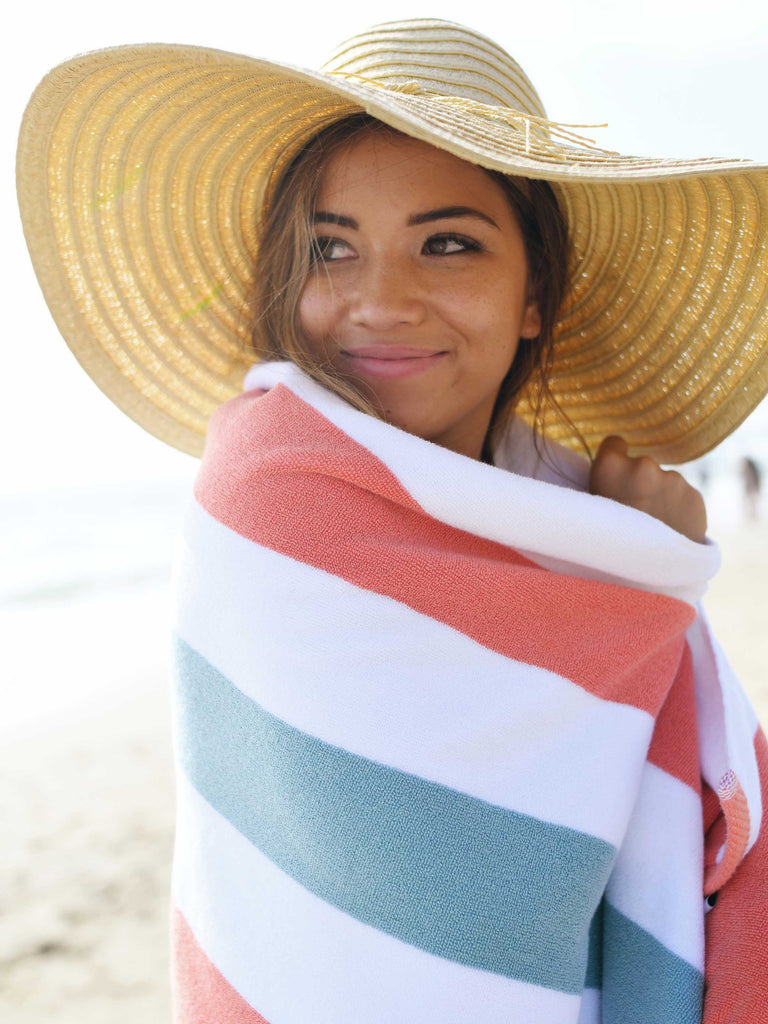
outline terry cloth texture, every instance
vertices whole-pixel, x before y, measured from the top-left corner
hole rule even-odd
[[[457,455],[356,411],[288,364],[265,364],[250,372],[247,392],[215,412],[178,563],[176,732],[179,778],[174,888],[176,1021],[285,1024],[598,1024],[756,1023],[768,1002],[766,861],[759,763],[766,760],[763,734],[697,607],[720,556],[634,509],[583,492],[584,465],[552,446],[540,461],[525,427],[514,423],[490,466]],[[717,890],[719,899],[707,915],[704,895]]]

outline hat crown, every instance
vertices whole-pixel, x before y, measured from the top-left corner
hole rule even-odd
[[[362,79],[393,89],[418,86],[419,93],[457,96],[495,106],[504,106],[539,117],[547,117],[543,105],[530,80],[509,54],[488,38],[460,25],[441,20],[417,19],[381,24],[340,44],[320,70],[325,73]]]

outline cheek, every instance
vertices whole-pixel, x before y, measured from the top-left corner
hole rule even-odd
[[[305,286],[298,303],[298,315],[299,325],[304,336],[311,342],[322,342],[334,329],[340,315],[340,305],[327,290],[319,286],[318,282],[309,281]]]
[[[306,285],[301,295],[298,305],[298,319],[300,328],[304,336],[309,340],[315,340],[322,332],[322,325],[326,317],[325,304],[317,293],[316,288],[311,283]]]
[[[468,335],[474,339],[475,344],[491,350],[505,348],[511,343],[516,343],[518,339],[518,329],[521,311],[515,296],[506,285],[493,289],[478,287],[474,294],[462,301],[454,299],[451,306],[451,315],[457,323],[461,322]]]

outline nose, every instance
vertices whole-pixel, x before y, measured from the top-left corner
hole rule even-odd
[[[367,259],[356,279],[355,286],[349,300],[349,318],[353,324],[379,331],[389,330],[404,325],[416,325],[423,321],[426,311],[425,303],[419,294],[414,268],[407,262],[383,255]]]

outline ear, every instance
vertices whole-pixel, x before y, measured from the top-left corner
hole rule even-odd
[[[541,332],[541,327],[542,323],[538,300],[532,297],[526,306],[522,317],[519,336],[524,339],[530,340],[538,337]]]

